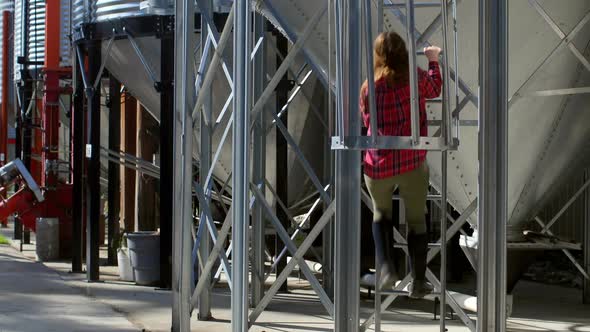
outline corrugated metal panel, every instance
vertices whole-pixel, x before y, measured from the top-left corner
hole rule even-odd
[[[140,1],[134,0],[97,0],[96,3],[96,20],[100,21],[118,18],[134,16],[143,14],[140,11]]]
[[[23,0],[15,0],[14,23],[13,25],[14,29],[14,55],[13,59],[14,73],[15,81],[20,79],[20,66],[16,60],[20,56],[22,56],[22,29],[21,31],[22,23],[22,10]]]
[[[29,0],[28,5],[27,16],[28,28],[27,34],[28,40],[28,61],[43,63],[45,50],[45,0]],[[60,0],[61,11],[60,46],[60,65],[65,67],[70,66],[70,41],[69,37],[71,33],[71,9],[70,0]],[[16,0],[15,5],[15,23],[14,27],[15,31],[15,50],[14,59],[16,60],[19,56],[23,56],[22,43],[22,24],[23,0]],[[18,80],[20,76],[21,65],[14,61],[15,77]],[[42,65],[33,65],[28,68],[38,68]]]
[[[44,61],[45,41],[45,1],[41,0],[29,0],[28,19],[28,60],[34,62],[40,62]],[[40,66],[32,66],[35,67],[42,67]]]
[[[557,236],[563,239],[575,241],[581,243],[583,240],[585,217],[585,210],[584,193],[559,217],[555,224],[551,227],[551,231]],[[562,186],[557,193],[545,206],[539,213],[540,218],[547,223],[553,218],[583,185],[586,180],[583,172],[577,175]],[[535,229],[539,230],[539,228],[535,226]]]

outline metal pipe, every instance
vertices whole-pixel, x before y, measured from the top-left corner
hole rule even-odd
[[[447,150],[441,152],[441,201],[440,237],[441,248],[440,253],[441,259],[440,274],[440,311],[440,324],[439,322],[440,332],[446,332],[446,310],[447,270],[447,213],[447,185],[448,165]]]
[[[443,129],[446,145],[448,146],[452,145],[453,139],[452,125],[451,102],[450,75],[448,44],[448,11],[447,0],[443,0],[441,3],[442,26],[443,46],[444,51],[441,55],[443,62],[443,80],[444,84],[443,91]]]
[[[108,265],[115,265],[117,261],[117,250],[115,243],[119,231],[120,193],[120,167],[118,163],[109,162],[108,167],[108,206],[109,210],[108,215]],[[120,91],[121,83],[112,75],[110,75],[109,86],[109,133],[108,137],[110,150],[120,150],[121,108],[121,95]]]
[[[440,4],[439,2],[419,2],[414,4],[415,9],[416,8],[437,8],[441,5]],[[390,3],[388,4],[384,4],[385,9],[386,8],[406,8],[406,3],[394,3],[390,1]]]
[[[165,288],[171,288],[172,278],[172,261],[173,229],[174,211],[173,213],[174,188],[173,184],[174,168],[173,161],[175,157],[173,148],[174,138],[174,85],[173,87],[175,61],[174,56],[174,49],[175,43],[173,35],[166,35],[161,37],[161,48],[160,107],[160,180],[160,287]]]
[[[375,84],[372,43],[373,43],[371,11],[371,0],[365,0],[363,3],[363,19],[365,36],[366,66],[367,72],[368,94],[369,105],[370,123],[371,137],[374,141],[378,134],[377,115],[375,91]],[[383,1],[379,1],[381,4]]]
[[[265,258],[264,254],[265,244],[264,240],[265,222],[262,209],[262,205],[256,201],[252,211],[252,248],[253,252],[252,271],[251,306],[254,307],[258,305],[264,295],[265,288],[264,284]],[[266,19],[261,15],[255,13],[254,20],[254,40],[262,40],[261,51],[257,52],[253,60],[253,97],[255,101],[263,93],[266,69],[265,57],[266,51]],[[266,126],[265,116],[262,112],[256,120],[254,129],[253,168],[253,181],[255,185],[259,185],[263,194],[265,194],[266,152],[266,137],[264,130]]]
[[[173,249],[172,307],[172,330],[176,332],[190,332],[190,324],[192,265],[190,252],[192,248],[192,215],[191,211],[192,199],[192,181],[187,181],[192,178],[192,125],[191,108],[194,102],[195,92],[193,86],[195,81],[192,69],[194,44],[196,44],[194,33],[194,0],[184,0],[175,2],[175,20],[174,101],[174,117],[173,130],[174,134],[173,149],[174,153],[172,178],[173,184],[173,241],[175,245]]]
[[[335,229],[335,265],[334,274],[335,278],[334,323],[335,331],[344,332],[355,332],[359,330],[360,246],[360,201],[361,179],[360,151],[348,150],[336,150],[335,185],[336,210]],[[348,129],[347,136],[359,136],[361,127],[359,108],[359,88],[361,84],[361,19],[362,5],[361,1],[350,1],[336,0],[337,11],[335,20],[338,25],[336,36],[337,44],[336,53],[340,60],[337,64],[338,82],[338,89],[336,99],[340,101],[337,110]]]
[[[384,10],[385,6],[384,1],[378,1],[377,4],[377,16],[378,14],[377,21],[377,30],[378,34],[382,33],[384,29]],[[405,4],[401,4],[404,5],[405,7]]]
[[[251,76],[250,63],[251,33],[250,29],[251,14],[249,0],[235,0],[234,5],[236,13],[234,23],[234,64],[233,68],[234,86],[234,113],[232,166],[233,176],[232,184],[233,192],[232,212],[233,216],[232,233],[233,252],[232,269],[233,274],[231,299],[232,317],[231,323],[233,332],[246,332],[248,328],[248,238],[249,212],[248,204],[249,194],[249,175],[250,109],[251,93],[249,86]]]
[[[72,272],[77,273],[82,273],[83,239],[82,226],[84,222],[83,206],[84,200],[83,201],[84,186],[83,179],[84,157],[84,119],[85,111],[83,106],[84,90],[82,79],[81,66],[75,65],[72,67],[73,73],[73,84],[74,91],[72,113],[72,126],[71,130],[73,143],[72,150],[72,160],[71,164],[72,172],[72,184],[73,182],[72,194]],[[79,52],[74,55],[74,65],[84,61]],[[77,45],[73,46],[78,49]]]
[[[87,136],[86,157],[88,161],[87,167],[86,186],[86,218],[87,222],[86,231],[86,249],[87,281],[92,282],[100,280],[99,269],[99,240],[100,218],[100,107],[101,89],[88,88],[87,93]],[[92,81],[97,77],[99,68],[101,63],[100,42],[93,41],[87,45],[88,67],[88,78]]]
[[[414,32],[415,26],[414,0],[406,0],[406,6],[407,18],[406,22],[407,38],[409,62],[410,73],[409,74],[410,92],[411,114],[411,128],[412,144],[418,144],[420,136],[420,119],[419,96],[419,92],[417,72],[415,69],[417,69],[416,48],[416,40]]]
[[[199,88],[198,95],[205,94],[203,103],[202,112],[199,112],[198,119],[200,123],[200,143],[199,180],[200,184],[205,184],[204,190],[209,192],[210,183],[206,183],[207,171],[214,166],[211,162],[212,138],[212,123],[207,119],[211,119],[213,115],[212,104],[212,89],[210,85],[206,90]],[[206,286],[204,290],[199,294],[198,303],[198,320],[209,320],[211,317],[211,293],[208,286],[211,282],[211,273],[203,274],[199,268],[199,279],[204,278]],[[207,27],[208,23],[205,19],[208,15],[212,15],[213,4],[213,0],[201,0],[198,2],[201,14],[201,45],[206,45],[209,39],[209,33],[205,31],[210,31]],[[211,238],[205,235],[201,239],[198,246],[200,257],[208,257],[211,250]],[[210,63],[211,57],[211,53],[206,48],[202,49],[200,66],[206,66]],[[210,196],[206,195],[199,202],[199,210],[203,211],[210,202]],[[209,215],[205,214],[199,223],[199,227],[206,227],[208,221]],[[213,224],[213,219],[209,221]]]
[[[507,209],[508,135],[508,65],[507,60],[508,40],[508,7],[507,0],[479,0],[479,69],[480,98],[479,113],[480,124],[479,147],[479,182],[478,251],[478,280],[477,285],[478,303],[477,332],[504,332],[506,327],[506,226],[508,215]]]
[[[288,129],[288,112],[283,113],[282,120],[277,120],[281,114],[281,107],[288,103],[289,97],[290,83],[283,63],[287,61],[280,58],[286,58],[289,51],[289,41],[281,33],[276,33],[276,39],[277,53],[276,58],[277,74],[272,78],[276,83],[276,88],[271,91],[275,94],[275,106],[274,122],[281,121]],[[276,193],[277,201],[288,203],[289,181],[289,172],[288,143],[285,135],[276,134],[275,137],[275,178],[281,180],[276,182]],[[288,228],[290,221],[290,215],[286,213],[284,208],[281,208],[281,204],[277,204],[275,208],[275,213],[277,218],[283,227]],[[276,275],[280,275],[287,263],[286,258],[283,260],[280,255],[275,257]],[[275,255],[287,248],[279,236],[275,236]],[[280,291],[285,292],[289,290],[286,282],[280,286]],[[282,66],[283,70],[278,74]]]
[[[455,77],[459,77],[459,55],[458,57],[459,49],[458,45],[459,41],[458,37],[457,20],[457,0],[452,0],[453,31],[454,41],[453,45],[454,47],[453,51],[454,55],[454,65]],[[460,112],[455,113],[454,111],[452,115],[454,121],[455,131],[455,137],[460,140],[460,128],[461,124],[460,119]],[[457,110],[460,104],[459,85],[456,79],[455,84],[455,106]],[[450,85],[450,82],[446,83]]]

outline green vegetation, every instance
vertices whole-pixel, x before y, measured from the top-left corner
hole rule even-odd
[[[4,244],[8,244],[10,243],[4,236],[0,235],[0,245]]]

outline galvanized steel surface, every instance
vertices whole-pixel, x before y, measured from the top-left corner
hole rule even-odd
[[[27,30],[26,34],[27,38],[27,61],[36,63],[27,67],[30,69],[41,68],[44,61],[45,49],[45,0],[31,0],[27,2],[28,6],[27,11]],[[67,67],[71,65],[70,53],[71,49],[70,41],[72,16],[69,0],[60,0],[61,12],[60,43],[60,66]],[[18,57],[24,56],[24,50],[22,49],[23,25],[23,0],[15,0],[14,33],[14,69],[15,79],[19,80],[21,75],[20,72],[22,65],[17,62]]]
[[[540,71],[534,71],[559,43],[560,39],[540,15],[526,2],[511,1],[510,8],[509,96],[513,96],[520,86],[525,84],[510,109],[509,196],[509,209],[510,223],[514,226],[513,237],[519,234],[522,223],[532,218],[557,185],[581,164],[580,159],[585,153],[580,153],[590,138],[586,125],[590,120],[589,103],[586,95],[539,97],[527,97],[528,92],[590,85],[589,75],[567,48],[561,50]],[[449,201],[461,212],[477,197],[477,127],[462,127],[460,150],[449,152]],[[159,119],[159,100],[150,79],[143,71],[142,66],[130,46],[121,42],[113,47],[113,56],[106,65],[142,102]],[[299,0],[269,0],[256,2],[256,8],[293,41],[302,33],[308,20],[321,8],[325,1]],[[477,25],[476,4],[472,1],[462,1],[458,8],[460,76],[473,93],[477,96]],[[334,79],[333,71],[328,71],[328,44],[333,33],[329,28],[327,15],[320,22],[305,45],[297,63],[309,60],[311,68],[318,69],[322,76]],[[317,142],[323,134],[313,123],[317,121],[309,111],[309,103],[298,97],[291,106],[289,126],[297,142]],[[571,0],[566,7],[555,1],[543,1],[542,5],[567,34],[590,10],[590,3],[583,0]],[[229,88],[220,69],[214,84],[213,94],[215,117],[220,113],[229,93]],[[231,146],[227,142],[213,173],[223,182],[231,174],[230,157]],[[139,43],[145,57],[154,64],[152,68],[157,72],[159,57],[156,43],[145,40]],[[439,153],[430,153],[429,161],[432,184],[437,188],[441,182]],[[438,14],[436,10],[420,9],[417,15],[417,29],[422,32]],[[590,25],[584,27],[572,42],[587,56]],[[317,170],[321,168],[323,155],[310,145],[302,150]],[[404,35],[404,27],[392,13],[387,11],[384,20],[387,30],[394,30]],[[460,115],[463,120],[477,120],[477,106],[469,102]],[[227,120],[222,120],[213,138],[214,146],[218,146]],[[430,119],[440,120],[439,105],[429,105],[428,112]],[[306,177],[302,171],[289,176],[301,184]],[[431,43],[442,44],[439,31],[430,38]],[[312,96],[316,90],[318,80],[305,90]],[[271,166],[274,147],[268,143]],[[439,128],[431,127],[430,136]],[[293,168],[298,166],[292,154]],[[195,157],[198,151],[198,140],[195,146]],[[292,192],[291,199],[300,195]],[[425,59],[421,59],[421,65],[426,66]],[[229,134],[226,142],[232,140]]]
[[[529,220],[552,188],[577,166],[582,155],[579,151],[586,145],[590,137],[586,124],[590,122],[589,102],[586,95],[559,96],[529,98],[527,92],[588,85],[589,75],[567,48],[556,54],[548,64],[535,74],[535,69],[560,41],[557,35],[533,7],[526,1],[510,1],[509,97],[526,81],[525,87],[521,92],[522,98],[514,102],[510,109],[509,152],[509,209],[510,223],[516,226],[517,233],[521,223]],[[461,144],[458,151],[450,152],[448,181],[450,202],[462,212],[477,195],[477,127],[462,127],[461,132]],[[458,7],[460,76],[477,95],[477,10],[475,1],[462,1]],[[257,2],[257,8],[292,39],[300,34],[309,19],[322,5],[324,1],[267,0]],[[542,5],[565,32],[569,33],[590,10],[590,3],[583,0],[569,1],[567,6],[561,5],[559,1],[543,1]],[[327,17],[316,29],[305,47],[305,51],[311,60],[328,75],[328,38],[330,31]],[[432,183],[436,188],[441,184],[439,153],[430,153],[429,161]],[[437,14],[437,10],[421,9],[417,14],[417,29],[423,32]],[[390,11],[386,11],[384,20],[387,30],[393,30],[405,36],[404,27]],[[586,25],[572,42],[587,55],[590,25]],[[477,106],[469,103],[460,115],[462,119],[477,119]],[[428,113],[432,119],[441,120],[438,106],[429,106]],[[442,44],[440,31],[430,38],[431,43]],[[432,127],[429,132],[431,136],[437,128]]]

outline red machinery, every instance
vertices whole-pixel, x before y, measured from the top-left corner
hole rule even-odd
[[[36,218],[42,217],[59,219],[60,225],[60,257],[70,256],[70,248],[72,213],[72,185],[59,180],[59,117],[59,96],[63,93],[71,93],[60,86],[60,78],[71,78],[71,68],[60,68],[60,1],[46,1],[45,43],[45,65],[43,69],[44,78],[43,97],[41,108],[40,130],[41,142],[40,152],[41,156],[41,169],[39,174],[32,169],[36,173],[32,175],[18,158],[0,169],[0,192],[8,186],[16,183],[21,184],[20,189],[12,196],[0,202],[0,220],[5,220],[7,216],[14,214],[18,215],[25,227],[35,231]],[[34,178],[40,178],[40,188]],[[6,89],[3,95],[9,94]]]
[[[0,200],[0,219],[5,219],[11,215],[17,215],[26,227],[34,231],[36,226],[36,219],[40,217],[57,218],[60,220],[60,253],[61,257],[68,256],[70,251],[69,240],[71,237],[71,208],[72,204],[71,185],[60,185],[55,189],[42,191],[26,168],[20,160],[17,159],[0,168],[0,188],[5,189],[9,186],[14,184],[18,184],[20,188],[16,193],[6,199]]]

